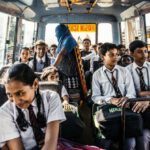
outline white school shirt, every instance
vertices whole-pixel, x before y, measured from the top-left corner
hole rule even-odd
[[[61,91],[61,97],[68,96],[69,97],[68,93],[64,85],[63,84]]]
[[[142,67],[139,66],[134,62],[126,67],[131,73],[131,75],[132,75],[135,87],[137,93],[141,91],[140,85],[140,81],[139,76],[136,70],[138,68],[140,68],[145,67],[142,69],[144,80],[146,85],[150,87],[150,62],[145,61]]]
[[[129,98],[135,98],[136,95],[134,85],[131,74],[130,73],[127,69],[118,65],[116,65],[112,71],[108,70],[105,66],[103,66],[96,71],[93,75],[92,86],[92,100],[96,103],[100,104],[104,102],[109,103],[111,98],[114,96],[116,96],[114,89],[111,83],[110,84],[111,78],[111,72],[115,71],[114,72],[113,74],[116,80],[117,80],[118,86],[123,96],[125,96]],[[109,78],[107,78],[106,74],[107,72],[108,77]],[[110,78],[110,82],[109,80]],[[106,73],[105,72],[106,70]]]
[[[46,60],[46,56],[44,55],[42,58],[36,57],[37,62],[36,63],[36,68],[35,72],[42,72],[44,68],[44,64]],[[29,64],[29,67],[33,69],[34,63],[34,59],[30,60],[28,66]],[[51,61],[49,57],[48,56],[50,63],[48,64],[51,64]],[[41,64],[40,60],[41,61],[42,59],[43,63]]]
[[[18,112],[14,103],[7,101],[0,109],[0,146],[2,147],[6,141],[16,138],[21,137],[22,140],[25,148],[25,150],[29,150],[35,146],[36,146],[36,140],[35,142],[33,131],[31,127],[29,126],[25,132],[21,131],[18,126],[16,121],[17,115],[18,117]],[[47,124],[53,121],[54,121],[58,120],[63,121],[66,119],[63,111],[61,101],[59,95],[55,92],[48,90],[44,90],[46,91],[41,91],[42,100],[43,100],[45,114],[47,122]],[[28,109],[22,109],[23,112],[27,121],[30,122]],[[36,101],[35,99],[32,103],[33,109],[36,115],[37,115],[38,108],[37,107]],[[42,130],[45,131],[45,129]]]
[[[92,53],[87,54],[87,55],[82,57],[83,60],[89,60],[93,58],[95,55],[96,57],[96,52],[93,50],[88,51]]]

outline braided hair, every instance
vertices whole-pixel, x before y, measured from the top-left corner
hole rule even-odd
[[[32,86],[36,78],[36,76],[35,74],[29,66],[23,63],[19,63],[21,64],[16,64],[12,65],[8,72],[7,76],[4,83],[10,83],[8,82],[16,80],[21,82],[25,84],[23,85],[27,85]],[[42,98],[40,94],[39,89],[37,89],[37,91],[35,93],[35,98],[36,96],[38,110],[37,117],[37,121],[40,128],[42,128],[46,126],[46,119],[44,115],[45,114],[41,112],[41,108],[43,107],[42,111],[43,109],[44,111],[44,104],[42,102]],[[25,116],[21,109],[20,108],[16,106],[16,108],[18,112],[18,116],[16,120],[16,121],[21,131],[26,131],[29,125],[29,124],[25,118]]]

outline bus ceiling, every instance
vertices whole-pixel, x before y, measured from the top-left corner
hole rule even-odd
[[[120,21],[134,16],[141,15],[141,14],[146,12],[147,13],[150,9],[150,4],[149,0],[145,1],[139,0],[0,0],[0,10],[1,12],[5,12],[10,14],[30,20],[39,22],[43,22],[48,23],[46,22],[57,23],[87,23],[91,22],[95,23],[105,21]]]

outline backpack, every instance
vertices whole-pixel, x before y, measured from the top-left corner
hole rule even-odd
[[[99,148],[95,146],[83,145],[76,143],[73,142],[65,139],[63,139],[62,138],[58,140],[57,150],[104,150],[100,148]]]

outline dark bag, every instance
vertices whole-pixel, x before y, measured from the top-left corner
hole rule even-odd
[[[143,121],[143,124],[144,128],[149,129],[150,129],[150,107],[149,107],[142,113],[141,113]]]
[[[83,121],[79,118],[78,109],[76,106],[70,105],[68,106],[72,106],[68,108],[70,109],[68,109],[64,110],[67,120],[61,123],[61,137],[67,139],[74,141],[78,141],[79,137],[82,135],[83,131],[84,127],[85,129],[85,125]]]
[[[108,139],[118,139],[121,135],[122,131],[121,120],[121,114],[122,108],[120,108],[116,106],[111,104],[107,104],[107,105],[100,106],[98,111],[96,113],[96,118],[99,123],[99,128],[104,136]],[[125,114],[126,114],[125,121],[125,130],[126,128],[125,136],[128,137],[132,137],[141,136],[142,134],[143,125],[142,122],[142,118],[140,114],[136,113],[129,109],[126,109]]]

